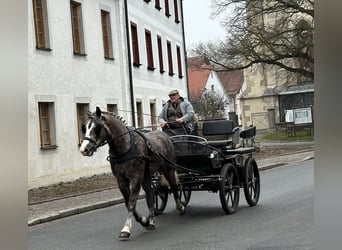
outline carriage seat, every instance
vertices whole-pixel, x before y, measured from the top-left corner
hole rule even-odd
[[[209,121],[203,121],[203,136],[218,136],[222,135],[227,139],[212,140],[208,140],[208,145],[218,148],[227,147],[232,145],[232,143],[238,143],[239,139],[238,140],[239,133],[238,135],[239,127],[234,127],[234,124],[232,120],[211,120]]]
[[[256,128],[256,126],[252,126],[240,132],[240,137],[242,140],[242,147],[249,146],[253,147],[255,142]]]

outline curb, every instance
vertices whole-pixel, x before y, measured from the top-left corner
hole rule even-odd
[[[49,215],[29,221],[27,226],[31,226],[63,218],[78,214],[79,214],[93,210],[100,209],[115,205],[120,204],[124,202],[123,198],[119,198],[115,199],[101,202],[97,202],[97,203],[80,207],[73,208],[71,209],[63,210],[57,213],[53,213]]]
[[[56,213],[52,213],[43,217],[35,219],[28,221],[28,226],[32,226],[40,224],[67,217],[79,214],[98,209],[100,209],[123,203],[124,203],[124,199],[122,198],[116,198],[110,200],[98,202],[93,204],[83,206],[65,210]],[[283,163],[278,163],[266,165],[262,167],[259,167],[259,171],[263,171],[278,167],[284,166],[288,164],[289,163],[281,162]],[[314,159],[314,156],[309,156],[297,162],[301,162],[309,160]],[[138,198],[139,199],[145,198],[145,194],[140,194]]]

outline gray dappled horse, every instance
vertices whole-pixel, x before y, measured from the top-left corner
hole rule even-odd
[[[109,149],[109,155],[107,159],[110,161],[111,169],[117,180],[118,185],[124,199],[128,212],[126,221],[120,233],[119,238],[123,240],[129,238],[131,234],[132,220],[133,215],[140,224],[148,229],[155,229],[154,214],[154,200],[151,179],[151,175],[158,171],[162,173],[168,181],[176,203],[176,207],[180,214],[184,214],[185,209],[180,200],[176,181],[175,170],[170,162],[175,162],[176,158],[173,146],[167,134],[161,131],[155,131],[144,133],[126,126],[122,120],[118,116],[108,112],[102,111],[97,107],[94,113],[88,113],[89,120],[82,128],[84,135],[84,139],[80,147],[80,152],[85,156],[92,156],[98,147],[102,146],[108,143]],[[149,210],[149,217],[141,216],[136,210],[136,203],[141,187],[143,188],[146,194],[146,199]]]

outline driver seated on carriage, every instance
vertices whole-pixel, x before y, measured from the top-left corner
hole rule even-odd
[[[182,135],[187,134],[185,135],[194,134],[196,131],[195,126],[193,122],[195,115],[194,110],[192,104],[188,101],[181,97],[178,90],[171,90],[168,95],[170,99],[168,101],[163,107],[161,112],[158,118],[159,123],[162,128],[162,130],[170,136],[177,135]]]

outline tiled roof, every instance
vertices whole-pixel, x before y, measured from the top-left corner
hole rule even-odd
[[[187,58],[187,62],[188,68],[199,68],[211,66],[210,62],[209,61],[206,57],[202,56],[197,56],[195,57],[191,57]]]
[[[188,72],[189,93],[192,98],[197,97],[201,94],[203,90],[209,76],[211,69],[217,72],[219,78],[228,94],[229,95],[234,95],[238,94],[242,86],[244,79],[243,70],[229,71],[213,67],[207,58],[203,56],[198,56],[194,57],[187,58]]]
[[[227,71],[225,71],[217,70],[218,77],[219,77],[224,87],[228,93],[228,95],[234,95],[238,94],[241,88],[244,81],[244,77],[243,70]]]
[[[191,98],[195,98],[200,96],[204,88],[209,76],[211,70],[207,68],[188,68],[188,73],[189,93]]]

